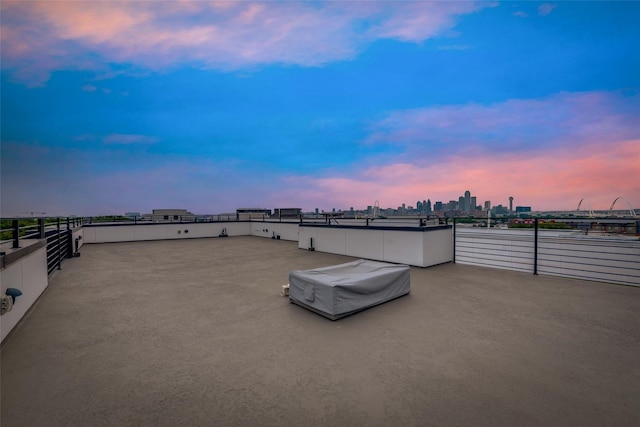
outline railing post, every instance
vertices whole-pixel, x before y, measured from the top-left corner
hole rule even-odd
[[[39,238],[41,239],[45,238],[45,222],[44,218],[39,218],[38,220],[39,234]]]
[[[61,228],[60,219],[58,216],[57,221],[57,262],[58,270],[61,270],[61,255],[62,251],[61,238]]]
[[[453,249],[452,262],[455,263],[456,261],[456,219],[454,216],[452,226],[452,245]]]
[[[534,223],[534,269],[533,274],[536,275],[538,274],[537,270],[538,266],[538,218],[535,218]]]
[[[66,221],[67,223],[67,230],[70,230],[71,228],[70,219],[68,216]]]
[[[19,220],[15,219],[12,222],[12,233],[13,243],[12,247],[15,248],[19,248]]]

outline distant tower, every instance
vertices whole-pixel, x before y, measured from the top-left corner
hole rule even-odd
[[[469,190],[466,190],[464,194],[464,207],[460,207],[460,210],[464,210],[466,212],[470,212],[472,211],[471,202],[471,194]],[[472,208],[475,209],[475,207]]]
[[[513,213],[513,199],[514,199],[511,195],[509,198],[509,213]]]

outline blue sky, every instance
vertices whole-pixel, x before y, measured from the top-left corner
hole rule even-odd
[[[88,215],[151,211],[155,208],[185,208],[197,213],[233,212],[237,207],[300,207],[306,210],[364,208],[377,200],[383,208],[426,199],[448,201],[469,190],[482,201],[505,205],[511,194],[517,204],[535,208],[573,210],[584,197],[594,209],[607,209],[616,196],[640,209],[640,29],[640,2],[267,2],[60,2],[2,2],[2,131],[2,215],[30,212]]]

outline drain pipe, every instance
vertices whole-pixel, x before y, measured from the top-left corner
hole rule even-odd
[[[452,239],[453,247],[452,262],[455,263],[456,261],[456,219],[454,216],[452,226]]]
[[[536,275],[538,274],[538,218],[535,218],[534,225],[534,270],[533,274]]]

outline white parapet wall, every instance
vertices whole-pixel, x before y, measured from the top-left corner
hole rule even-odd
[[[422,267],[426,267],[452,261],[452,242],[451,227],[447,226],[434,227],[396,228],[349,226],[317,225],[304,224],[299,226],[299,234],[298,247],[303,250],[312,248],[316,251],[332,253],[367,259],[399,263]]]
[[[269,221],[251,220],[250,227],[250,235],[258,237],[272,238],[291,241],[298,241],[299,235],[299,221],[285,221],[283,222]]]
[[[84,225],[83,243],[98,243],[180,239],[184,239],[212,237],[218,237],[224,232],[229,236],[236,236],[249,235],[251,227],[250,222],[241,222],[181,223],[150,223],[128,224],[106,224]]]
[[[0,318],[1,340],[4,340],[48,286],[46,245],[39,241],[26,241],[21,241],[21,245],[35,245],[31,248],[24,246],[18,250],[6,250],[6,264],[4,268],[0,268],[0,289],[3,296],[8,288],[15,288],[21,291],[22,295],[16,298],[12,310],[4,314]],[[11,262],[10,258],[15,258]]]

